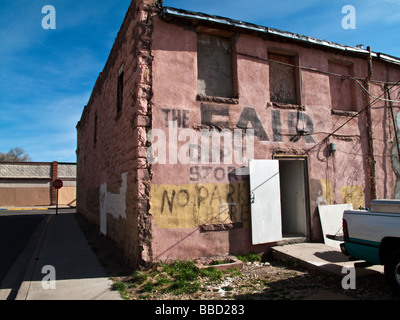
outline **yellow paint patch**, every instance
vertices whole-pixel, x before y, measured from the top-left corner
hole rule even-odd
[[[45,207],[33,207],[35,208],[30,207],[26,207],[22,208],[23,207],[19,208],[10,208],[7,210],[12,211],[20,211],[37,210],[46,210],[49,208]]]
[[[321,179],[322,193],[322,195],[326,200],[328,204],[333,204],[333,191],[331,181],[326,179]]]
[[[353,208],[356,209],[364,206],[364,187],[362,186],[355,185],[351,185],[349,186],[345,186],[340,188],[340,195],[342,203],[351,203],[353,204]]]
[[[154,185],[151,187],[150,214],[154,217],[157,228],[191,228],[206,224],[215,224],[241,222],[249,225],[250,215],[249,182],[236,182],[238,183],[220,184],[193,184],[171,185]]]

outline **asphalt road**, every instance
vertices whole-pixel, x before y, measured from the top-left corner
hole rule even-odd
[[[6,276],[31,239],[35,231],[46,217],[51,214],[55,214],[55,209],[50,209],[48,210],[14,211],[0,211],[0,289],[2,289],[1,285]],[[59,213],[66,212],[65,210],[59,210]],[[37,244],[33,244],[34,247]]]
[[[22,252],[29,240],[43,218],[44,219],[45,215],[40,213],[32,214],[28,214],[18,211],[16,211],[11,214],[7,212],[7,214],[1,213],[0,214],[0,283],[3,281],[8,271]]]

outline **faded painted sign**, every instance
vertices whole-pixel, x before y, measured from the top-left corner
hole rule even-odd
[[[294,143],[303,140],[307,143],[316,143],[313,137],[314,127],[312,118],[305,113],[300,111],[271,109],[270,127],[267,120],[261,118],[254,107],[244,107],[233,115],[229,105],[203,103],[200,107],[201,126],[196,128],[189,128],[189,123],[194,123],[190,118],[190,110],[174,108],[162,108],[163,128],[154,128],[147,133],[145,140],[151,144],[147,151],[147,159],[150,164],[175,164],[179,163],[184,164],[234,164],[238,166],[247,164],[247,159],[254,158],[255,137],[260,142],[267,142],[271,141],[266,129],[272,132],[272,141]]]
[[[303,136],[307,144],[308,143],[316,143],[312,136],[314,129],[313,119],[306,113],[298,111],[285,111],[286,121],[289,132],[292,136],[290,142],[294,143],[300,140],[301,137],[294,139],[296,136],[299,130],[306,132],[307,134]],[[234,126],[235,128],[244,129],[252,128],[254,131],[254,135],[261,141],[271,141],[267,133],[267,122],[263,119],[260,118],[255,108],[251,107],[244,107],[241,111],[238,119]],[[204,126],[228,128],[230,124],[231,108],[227,105],[201,104],[201,124]],[[272,129],[273,135],[272,140],[276,142],[282,142],[282,131],[283,115],[280,110],[275,109],[271,109],[271,121],[270,126]]]
[[[154,218],[158,228],[191,228],[206,224],[220,224],[240,222],[248,223],[249,219],[249,186],[247,182],[240,182],[228,184],[214,184],[210,183],[198,184],[166,185],[153,185],[151,189],[150,212]]]
[[[308,143],[316,143],[312,136],[314,129],[314,124],[312,118],[304,112],[292,110],[282,111],[278,109],[271,109],[271,118],[270,123],[260,117],[256,109],[252,107],[242,107],[238,118],[234,124],[230,123],[232,115],[232,108],[228,105],[205,103],[200,104],[201,126],[221,129],[234,128],[245,130],[250,129],[254,129],[254,135],[261,141],[271,141],[271,139],[267,133],[267,129],[272,129],[272,142],[284,142],[282,128],[286,126],[288,129],[290,138],[288,142],[297,143],[302,137]],[[161,108],[162,116],[164,120],[164,127],[169,128],[172,122],[176,128],[189,128],[190,118],[190,113],[188,109],[170,108]],[[299,131],[306,132],[306,134],[294,140]]]

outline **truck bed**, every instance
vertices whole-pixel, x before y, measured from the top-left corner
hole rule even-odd
[[[391,238],[400,238],[400,201],[396,200],[375,200],[371,202],[371,211],[363,210],[348,210],[344,211],[343,218],[347,226],[347,235],[345,238],[345,247],[348,254],[354,258],[368,261],[373,264],[382,264],[380,256],[380,247],[383,240]]]
[[[354,239],[365,240],[379,244],[384,237],[400,237],[400,213],[366,211],[356,210],[345,210],[342,218],[346,220],[349,232],[349,239]]]

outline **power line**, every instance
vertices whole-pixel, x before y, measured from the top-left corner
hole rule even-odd
[[[297,66],[293,64],[283,62],[261,57],[248,54],[240,52],[236,52],[236,54],[244,56],[253,58],[264,61],[278,64],[286,66],[295,68],[299,68],[301,70],[305,70],[318,73],[334,76],[340,77],[345,80],[345,79],[349,79],[353,80],[358,84],[360,85],[363,90],[364,90],[372,97],[379,100],[391,102],[396,103],[400,103],[400,101],[385,99],[376,97],[371,94],[359,81],[359,80],[363,80],[363,78],[357,77],[352,77],[348,75],[346,75],[330,72],[302,66]],[[399,82],[391,83],[383,81],[377,80],[370,80],[370,82],[382,83],[387,84],[391,84],[394,86],[399,84]]]
[[[356,117],[360,115],[363,111],[372,106],[379,101],[383,101],[393,103],[400,103],[400,101],[382,98],[385,94],[386,90],[378,97],[373,95],[361,84],[359,80],[363,80],[363,78],[356,77],[352,77],[348,75],[339,74],[321,70],[314,68],[310,68],[298,65],[298,66],[292,64],[261,57],[253,55],[240,52],[236,52],[236,54],[268,62],[273,63],[295,68],[299,68],[299,70],[305,70],[309,71],[323,74],[327,75],[340,77],[343,79],[349,79],[353,80],[370,96],[375,100],[364,107],[359,111],[353,115],[346,121],[321,141],[320,143],[323,143],[352,120]],[[400,79],[399,81],[391,83],[391,89],[387,88],[388,92],[395,86],[400,84]],[[376,80],[370,80],[370,82],[389,84],[389,82],[387,82]],[[310,148],[307,152],[308,152],[315,148],[319,143]]]
[[[394,103],[400,103],[400,101],[393,100],[389,99],[386,99],[378,97],[373,96],[359,81],[355,78],[349,78],[355,81],[359,84],[364,91],[373,98],[383,101]],[[397,83],[399,83],[398,81]]]
[[[380,97],[382,97],[387,92],[384,92],[378,97],[373,98],[376,99],[365,106],[359,111],[355,114],[353,115],[346,121],[332,132],[325,137],[325,138],[321,140],[321,142],[308,149],[307,152],[308,153],[312,150],[317,146],[325,142],[338,131],[342,128],[348,123],[363,112],[365,110],[369,107],[372,107],[372,105],[378,102]],[[400,84],[400,79],[399,81],[393,84],[392,84],[391,88],[387,88],[388,92],[395,86],[399,84]]]

